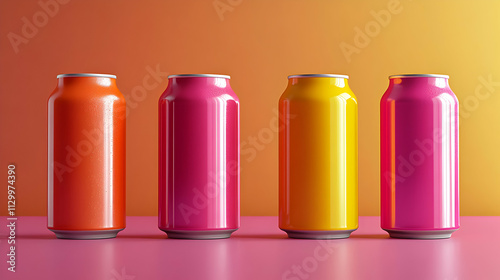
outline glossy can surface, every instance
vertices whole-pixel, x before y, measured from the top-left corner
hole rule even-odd
[[[48,228],[56,233],[59,238],[88,239],[116,237],[117,232],[125,228],[125,100],[116,85],[115,77],[111,75],[91,74],[67,74],[58,76],[58,85],[48,100]]]
[[[239,137],[239,100],[229,85],[229,77],[220,75],[178,75],[170,76],[168,86],[159,101],[159,228],[167,233],[170,238],[188,238],[199,239],[226,238],[239,227],[239,186],[240,182],[239,175],[240,146]]]
[[[458,101],[448,84],[448,77],[443,75],[399,75],[390,77],[389,87],[383,96],[380,103],[381,157],[381,227],[390,233],[392,237],[411,238],[449,238],[452,232],[459,228],[458,125]]]
[[[289,77],[288,86],[279,101],[280,120],[279,139],[279,225],[290,237],[303,238],[340,238],[347,237],[358,227],[357,122],[357,101],[347,82],[347,76],[335,75],[298,75]]]

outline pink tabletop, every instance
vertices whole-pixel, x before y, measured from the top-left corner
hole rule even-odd
[[[7,271],[7,226],[1,226],[0,250],[2,263],[0,271],[0,279],[97,279],[112,280],[167,279],[287,279],[431,279],[447,280],[470,279],[500,279],[500,217],[462,217],[460,229],[448,240],[413,240],[391,239],[379,226],[379,217],[360,217],[360,228],[348,239],[324,241],[288,239],[284,233],[277,228],[277,217],[242,217],[240,229],[234,233],[230,239],[216,240],[183,240],[167,239],[165,234],[157,229],[157,217],[127,217],[127,229],[122,231],[116,239],[90,240],[57,240],[54,234],[46,229],[46,217],[19,217],[16,230],[16,273]],[[8,218],[2,217],[5,225]]]

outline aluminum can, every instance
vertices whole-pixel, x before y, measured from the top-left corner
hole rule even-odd
[[[225,75],[198,74],[169,75],[167,88],[159,100],[159,211],[158,220],[159,228],[167,233],[169,238],[201,239],[229,238],[231,233],[238,229],[240,220],[239,215],[240,211],[239,190],[240,183],[239,170],[240,155],[239,112],[239,99],[230,87],[229,81],[230,77]]]
[[[448,76],[427,74],[391,75],[389,87],[381,99],[380,105],[381,197],[381,227],[389,233],[391,237],[427,239],[449,238],[459,227],[459,176],[458,153],[458,100],[448,85]]]
[[[288,76],[288,85],[279,102],[280,121],[279,136],[279,227],[292,238],[323,239],[346,238],[358,227],[358,142],[357,101],[355,96],[348,85],[348,76],[328,74],[309,74]]]
[[[125,100],[116,85],[116,76],[104,74],[58,74],[58,85],[48,99],[48,228],[55,233],[58,238],[79,239],[95,239],[116,237],[117,233],[125,228],[125,154],[126,150],[125,141]]]

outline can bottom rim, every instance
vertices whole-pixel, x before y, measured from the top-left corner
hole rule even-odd
[[[407,239],[443,239],[450,238],[453,232],[454,232],[458,229],[444,230],[395,230],[383,229],[389,233],[390,237],[394,238]]]
[[[222,239],[229,238],[233,232],[237,230],[237,229],[212,230],[178,230],[160,229],[167,234],[168,238],[177,239]]]
[[[344,230],[333,230],[329,231],[313,230],[309,231],[299,230],[294,230],[280,229],[286,232],[289,238],[304,239],[339,239],[346,238],[350,237],[351,233],[358,229]]]
[[[118,232],[125,228],[120,229],[106,230],[77,230],[79,231],[71,230],[59,230],[49,229],[55,233],[56,237],[60,239],[76,239],[83,240],[98,239],[102,239],[115,238]]]

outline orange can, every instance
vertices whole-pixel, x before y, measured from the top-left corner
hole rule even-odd
[[[103,74],[58,74],[58,85],[48,100],[48,229],[54,232],[58,238],[79,239],[95,239],[116,237],[117,233],[125,228],[125,135],[125,114],[126,110],[125,99],[116,86],[116,76]]]

